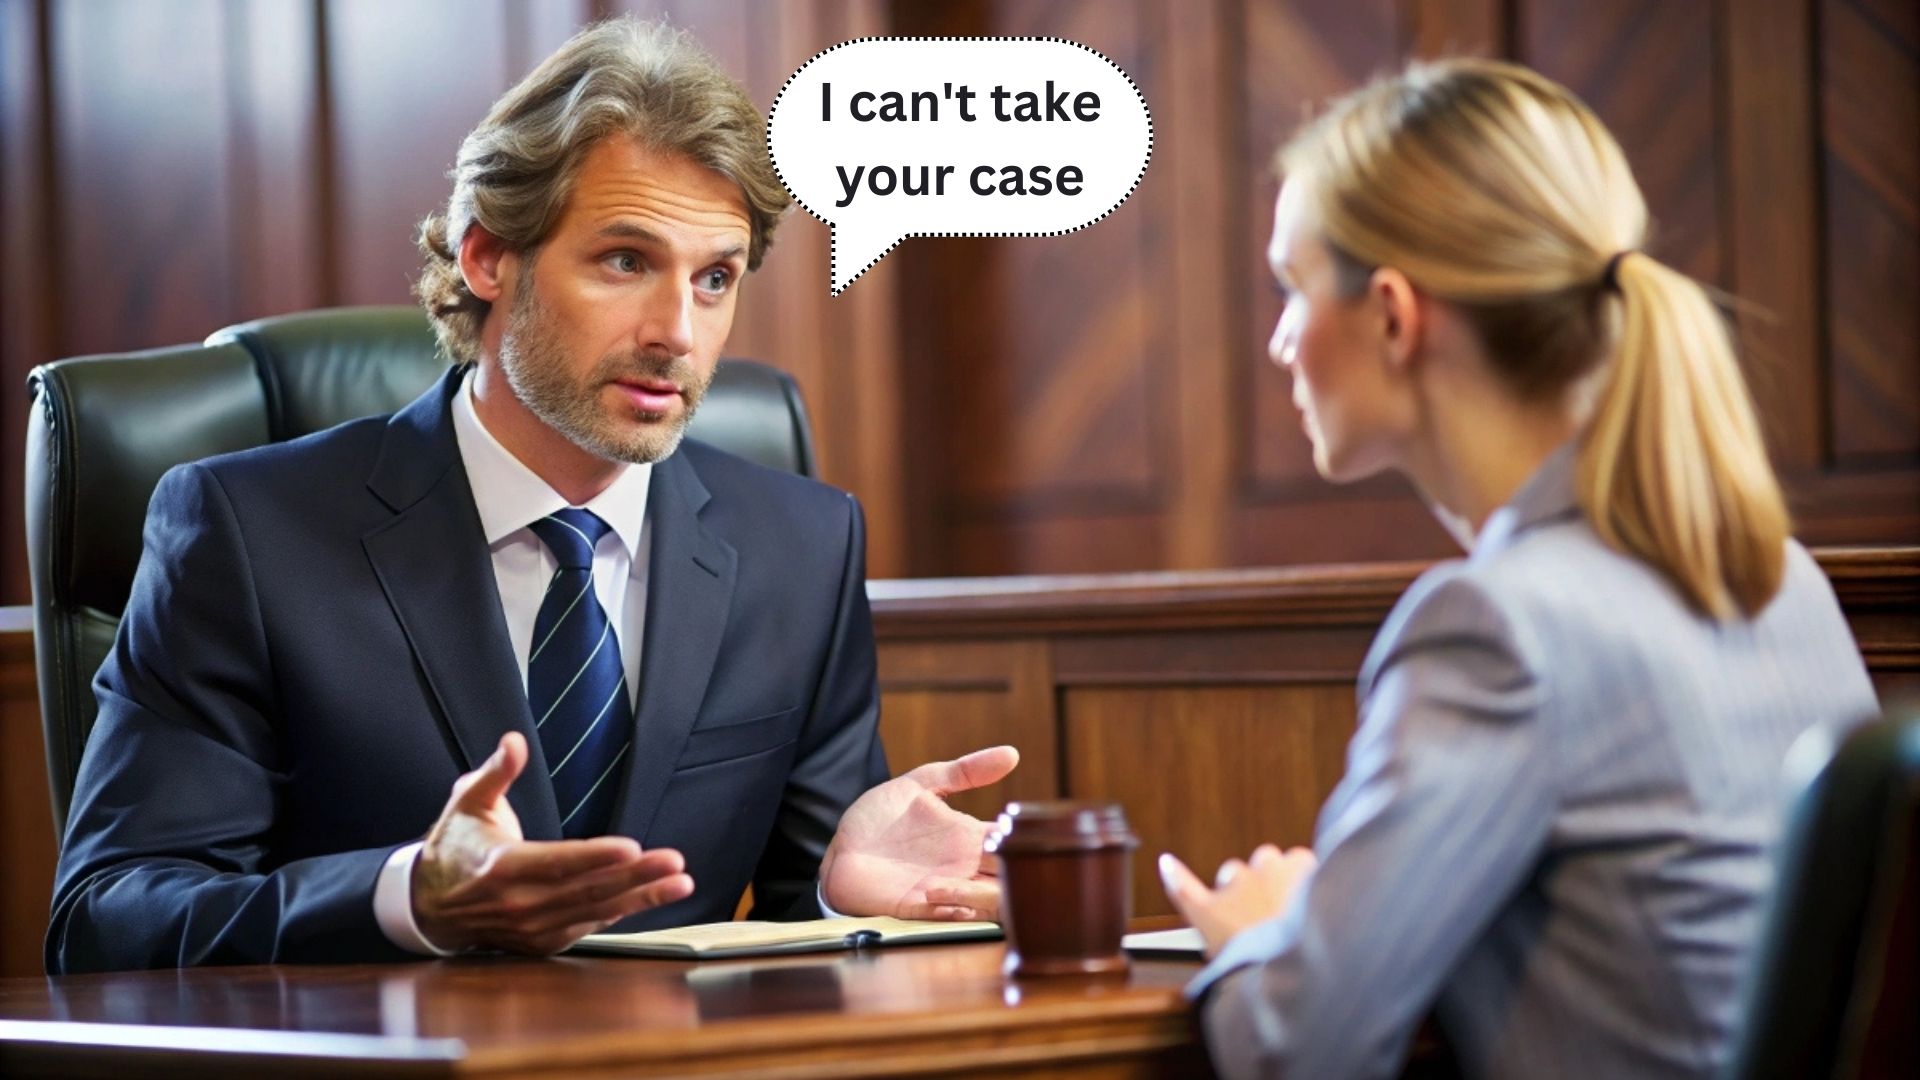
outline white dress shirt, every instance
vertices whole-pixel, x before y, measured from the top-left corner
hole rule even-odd
[[[534,623],[558,561],[528,525],[571,504],[495,439],[480,420],[472,400],[471,370],[452,403],[456,440],[488,547],[508,632],[524,690]],[[596,595],[614,623],[634,715],[638,716],[639,668],[645,621],[650,542],[646,516],[652,464],[629,465],[609,487],[583,506],[612,527],[594,548],[593,573]],[[382,930],[395,945],[416,953],[446,955],[420,933],[412,915],[410,880],[420,846],[417,842],[398,849],[385,864],[374,893],[375,916]]]

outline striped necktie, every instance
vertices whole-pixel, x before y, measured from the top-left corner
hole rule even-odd
[[[529,525],[558,562],[536,618],[528,664],[528,699],[548,766],[565,838],[592,837],[606,832],[618,783],[614,776],[631,748],[631,712],[620,646],[611,621],[595,593],[592,567],[594,546],[612,527],[588,510],[563,509]]]

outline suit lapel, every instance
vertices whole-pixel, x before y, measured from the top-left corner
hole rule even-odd
[[[613,833],[644,839],[698,714],[728,620],[737,564],[736,550],[704,528],[697,515],[710,496],[683,453],[676,453],[656,466],[649,496],[649,526],[652,538],[638,708],[630,767],[612,814]]]
[[[470,771],[492,754],[502,733],[517,729],[527,737],[531,759],[508,797],[528,838],[556,838],[561,834],[557,808],[510,642],[485,539],[453,431],[450,403],[464,370],[455,367],[439,385],[390,420],[380,455],[367,486],[397,514],[393,520],[363,536],[364,548],[439,708],[464,767]]]

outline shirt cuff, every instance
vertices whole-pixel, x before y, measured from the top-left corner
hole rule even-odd
[[[833,909],[825,899],[823,882],[817,882],[816,887],[817,904],[825,918],[845,918],[849,917]]]
[[[426,938],[417,926],[411,903],[411,875],[423,843],[415,842],[396,849],[387,859],[378,876],[373,900],[375,917],[380,928],[389,941],[397,947],[414,954],[443,957],[454,955],[454,951],[440,948]]]

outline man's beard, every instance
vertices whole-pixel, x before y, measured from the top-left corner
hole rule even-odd
[[[675,451],[711,380],[711,373],[702,379],[689,359],[659,352],[611,354],[602,357],[577,381],[570,373],[577,368],[561,343],[552,314],[532,293],[530,274],[517,287],[500,348],[501,364],[511,390],[537,418],[581,448],[604,459],[640,464],[661,461]],[[623,403],[611,414],[603,401],[603,390],[617,378],[669,380],[681,389],[685,409],[671,422]]]

